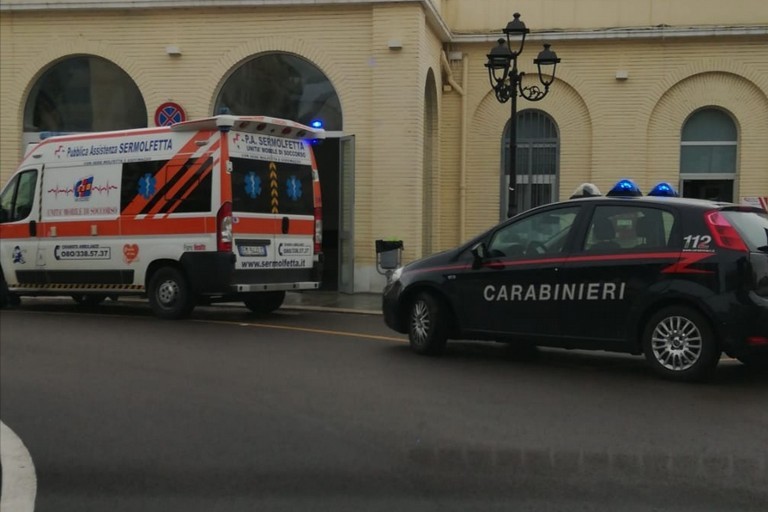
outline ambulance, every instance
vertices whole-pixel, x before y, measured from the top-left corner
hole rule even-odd
[[[322,209],[319,176],[312,148],[315,141],[324,138],[324,131],[287,120],[260,116],[221,115],[157,128],[55,136],[32,146],[0,194],[0,306],[18,302],[20,296],[68,295],[80,304],[95,305],[108,298],[131,295],[147,297],[154,313],[163,319],[185,318],[196,305],[224,301],[241,301],[254,313],[265,314],[281,307],[286,291],[319,289],[322,269]]]

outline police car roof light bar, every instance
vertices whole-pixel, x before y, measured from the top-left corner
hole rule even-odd
[[[633,197],[642,196],[642,193],[640,189],[632,180],[627,179],[623,179],[618,182],[614,186],[606,195],[610,197]]]
[[[678,193],[672,185],[666,182],[659,182],[648,194],[648,196],[661,197],[679,197]]]

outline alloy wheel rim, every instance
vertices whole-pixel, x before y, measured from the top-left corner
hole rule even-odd
[[[411,319],[411,324],[414,341],[419,345],[422,345],[426,342],[431,324],[428,307],[425,302],[420,300],[415,303],[412,310]]]
[[[703,341],[701,333],[695,323],[682,316],[672,316],[664,319],[657,324],[652,334],[651,344],[653,353],[658,363],[668,370],[679,372],[688,370],[694,366],[700,358],[703,350]]]
[[[164,282],[159,286],[157,294],[158,299],[160,303],[166,306],[172,305],[176,300],[179,294],[179,287],[177,282],[169,280]]]

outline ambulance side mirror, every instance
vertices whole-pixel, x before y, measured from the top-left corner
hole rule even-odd
[[[487,258],[488,253],[486,244],[484,242],[480,242],[472,246],[470,250],[474,258],[473,267],[476,268],[480,266],[483,261]]]

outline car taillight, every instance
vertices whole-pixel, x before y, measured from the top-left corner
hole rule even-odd
[[[745,252],[749,252],[748,248],[736,230],[720,212],[716,211],[706,213],[705,217],[707,225],[713,237],[715,244],[722,248]]]
[[[322,251],[322,207],[314,207],[314,221],[315,225],[314,240],[314,253],[319,255]]]
[[[217,250],[220,252],[232,252],[232,206],[231,202],[224,202],[217,213]]]

